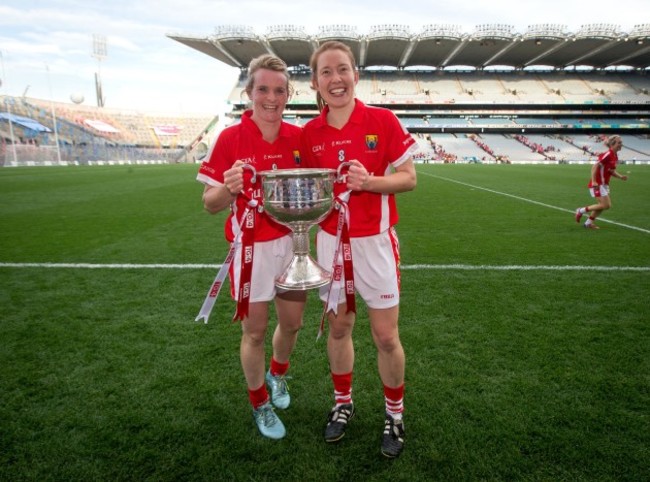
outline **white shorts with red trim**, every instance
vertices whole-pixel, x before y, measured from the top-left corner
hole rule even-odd
[[[400,292],[399,245],[395,229],[391,228],[380,234],[372,236],[351,238],[352,258],[355,289],[370,308],[379,309],[391,308],[399,304]],[[319,263],[328,271],[332,269],[332,262],[334,257],[336,237],[320,229],[316,237],[316,243]],[[329,290],[329,283],[320,289],[320,298],[326,303]],[[345,303],[345,290],[342,285],[338,304]],[[344,275],[338,283],[344,283]],[[342,256],[339,252],[339,263]]]
[[[595,198],[601,197],[605,197],[609,195],[609,186],[607,185],[600,185],[589,188],[591,196]]]
[[[274,240],[254,243],[251,283],[250,302],[264,302],[273,300],[278,292],[285,292],[286,290],[280,289],[275,286],[275,281],[285,270],[293,258],[293,237],[289,234]],[[229,274],[231,290],[232,299],[238,300],[238,289],[241,270],[241,245],[236,248]]]

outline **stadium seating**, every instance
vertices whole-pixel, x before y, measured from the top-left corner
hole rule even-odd
[[[50,132],[36,134],[17,125],[13,126],[16,143],[17,162],[13,158],[13,148],[8,156],[6,145],[11,143],[11,133],[4,122],[0,123],[0,131],[5,147],[3,161],[4,165],[32,165],[58,163],[59,156],[64,164],[94,163],[163,162],[175,162],[194,159],[190,148],[196,147],[197,139],[203,136],[216,122],[215,116],[197,115],[164,115],[61,103],[54,103],[40,99],[6,97],[0,105],[10,104],[11,112],[34,120],[49,128]],[[56,118],[56,131],[54,127],[52,109]],[[60,148],[56,150],[56,137]]]
[[[640,72],[470,71],[379,70],[362,70],[357,88],[357,96],[369,104],[382,105],[394,110],[406,128],[417,135],[421,150],[416,159],[425,162],[587,162],[604,149],[602,136],[613,131],[623,135],[625,146],[619,156],[623,160],[650,164],[650,77]],[[204,153],[221,128],[237,120],[248,104],[243,74],[226,100],[233,106],[232,114],[219,122],[211,116],[163,115],[54,102],[57,121],[57,132],[35,134],[18,125],[13,126],[17,142],[18,163],[56,163],[60,154],[63,163],[156,161],[167,162],[196,162],[200,157],[196,149]],[[303,69],[292,75],[293,94],[286,111],[286,120],[300,126],[318,114],[310,74]],[[51,102],[40,99],[6,97],[0,105],[10,103],[12,112],[35,120],[53,130]],[[0,160],[6,165],[13,164],[13,149],[6,149],[11,137],[7,123],[0,121],[0,132],[4,147]],[[59,140],[59,154],[55,148],[55,133]]]

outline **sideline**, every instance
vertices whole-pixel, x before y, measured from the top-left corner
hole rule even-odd
[[[599,266],[577,265],[478,265],[456,264],[413,264],[400,266],[401,270],[454,270],[477,271],[636,271],[641,272],[650,271],[650,267],[638,266]],[[220,264],[102,264],[80,263],[22,263],[0,262],[0,268],[42,268],[65,269],[188,269],[209,269],[213,270],[222,268]]]
[[[567,213],[573,214],[575,211],[556,206],[511,194],[498,191],[449,178],[428,173],[427,172],[417,171],[417,175],[423,175],[458,184],[480,190],[508,197],[544,207],[561,211]],[[642,232],[646,234],[650,234],[650,230],[609,220],[600,216],[597,221],[613,224],[622,227]]]

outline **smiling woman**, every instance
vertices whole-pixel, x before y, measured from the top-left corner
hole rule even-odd
[[[322,44],[310,57],[312,86],[316,92],[321,115],[306,124],[303,131],[302,143],[306,166],[339,169],[348,164],[347,182],[334,189],[341,209],[332,212],[320,225],[316,243],[319,261],[324,266],[332,266],[332,273],[342,273],[320,292],[329,323],[328,352],[335,404],[330,413],[324,434],[325,442],[337,442],[344,437],[347,425],[356,412],[352,397],[352,380],[355,356],[352,334],[356,316],[355,290],[367,304],[372,336],[377,349],[379,370],[385,401],[385,420],[381,450],[382,455],[391,458],[399,456],[404,446],[405,434],[403,421],[404,401],[405,354],[399,337],[398,324],[400,292],[399,245],[394,227],[398,219],[395,194],[412,190],[416,187],[416,173],[412,157],[416,149],[416,142],[400,123],[394,113],[387,109],[367,106],[354,96],[359,77],[353,53],[347,45],[338,41],[329,41]]]
[[[299,162],[300,128],[283,122],[282,117],[290,92],[289,74],[285,61],[270,55],[264,55],[250,61],[245,91],[251,101],[252,109],[245,112],[240,122],[223,130],[201,166],[197,179],[205,184],[203,197],[204,207],[213,215],[231,207],[225,226],[226,240],[232,244],[224,266],[220,269],[197,319],[206,321],[227,272],[230,276],[231,294],[237,302],[235,318],[242,321],[240,356],[254,418],[261,435],[273,439],[283,438],[286,433],[285,427],[272,408],[288,409],[290,398],[285,378],[289,366],[289,358],[297,340],[306,300],[306,291],[289,291],[277,289],[274,280],[283,273],[293,257],[293,244],[289,229],[273,221],[264,210],[255,209],[262,203],[260,177],[249,174],[252,169],[257,171],[295,168]],[[269,370],[265,373],[265,341],[269,319],[269,306],[273,300],[276,309],[278,321],[273,337],[273,350]]]

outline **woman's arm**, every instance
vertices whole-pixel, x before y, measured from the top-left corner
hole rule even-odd
[[[204,207],[210,214],[215,214],[229,207],[236,196],[230,193],[225,185],[213,186],[206,185],[202,196]]]
[[[206,185],[203,195],[203,201],[205,209],[213,215],[227,208],[233,202],[237,195],[243,188],[243,161],[236,161],[231,168],[224,172],[224,183],[217,186],[212,186]]]
[[[394,172],[386,176],[372,176],[359,161],[355,160],[350,161],[351,164],[347,176],[347,188],[353,191],[366,191],[385,194],[397,193],[411,191],[416,187],[417,179],[413,161],[411,157],[397,167]]]

